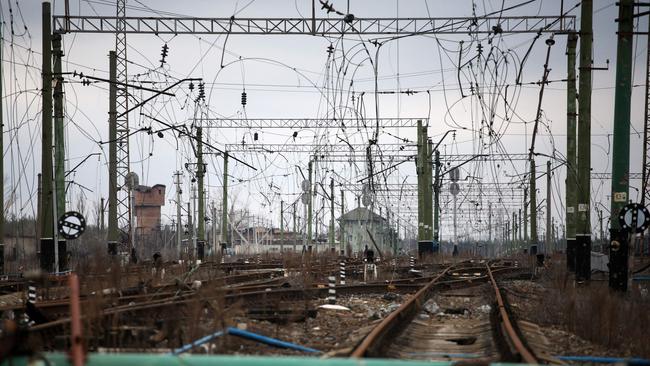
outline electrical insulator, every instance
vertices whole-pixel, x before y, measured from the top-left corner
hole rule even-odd
[[[205,101],[205,93],[204,82],[203,84],[202,82],[198,84],[199,93],[197,98],[196,101],[197,102],[201,100]]]
[[[327,53],[330,55],[332,55],[334,51],[334,48],[332,44],[330,44],[327,48]]]
[[[247,102],[247,94],[244,90],[241,95],[241,102],[242,106],[246,106]]]
[[[161,66],[166,63],[166,58],[168,54],[169,47],[168,47],[167,43],[165,43],[162,48],[161,55],[161,60],[159,60],[161,64]]]
[[[258,137],[259,137],[257,132],[255,132],[253,136],[254,141],[258,141]]]

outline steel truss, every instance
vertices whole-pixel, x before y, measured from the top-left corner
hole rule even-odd
[[[117,195],[118,228],[124,228],[127,233],[131,233],[131,213],[132,209],[128,191],[125,188],[127,175],[130,171],[129,144],[129,137],[130,133],[129,129],[128,112],[128,100],[129,96],[126,84],[127,82],[127,55],[126,34],[127,26],[124,20],[126,8],[126,0],[117,0],[117,17],[115,17],[115,32],[116,68],[116,105],[117,117],[116,121],[117,133],[116,143],[117,149],[117,154],[116,158],[117,164],[117,184],[118,188]],[[134,240],[131,238],[130,243]]]
[[[276,128],[301,129],[324,128],[358,128],[373,127],[376,123],[377,119],[366,119],[348,118],[338,119],[316,118],[272,118],[250,119],[212,118],[202,119],[206,124],[205,129],[214,128],[249,128],[253,129]],[[380,126],[392,128],[405,127],[416,127],[418,120],[427,121],[427,118],[379,118]]]
[[[116,33],[122,30],[119,23],[124,20],[124,33],[153,34],[206,34],[223,35],[227,34],[238,35],[330,35],[335,36],[345,34],[384,35],[455,34],[534,33],[569,33],[575,30],[575,16],[510,16],[415,18],[356,18],[348,23],[341,18],[208,18],[188,17],[121,17],[117,17],[105,16],[53,16],[55,29],[63,29],[67,32],[100,33]]]

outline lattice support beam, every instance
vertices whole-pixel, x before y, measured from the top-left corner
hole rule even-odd
[[[55,29],[64,29],[68,32],[101,33],[175,34],[254,35],[330,35],[334,36],[346,34],[381,35],[454,34],[459,34],[530,33],[568,33],[574,31],[575,16],[499,16],[481,17],[397,18],[356,18],[349,23],[340,18],[199,18],[177,17],[128,17],[121,19],[119,12],[117,17],[105,16],[54,16]]]
[[[376,124],[376,119],[356,119],[352,118],[336,119],[310,118],[277,118],[251,119],[209,118],[203,120],[206,124],[205,129],[214,128],[250,128],[254,129],[275,128],[300,129],[325,128],[360,128],[371,127]],[[417,126],[417,120],[427,121],[427,118],[379,118],[380,126],[389,128],[408,127],[413,127]]]
[[[116,141],[117,151],[117,185],[122,188],[118,190],[117,199],[118,227],[127,233],[131,232],[130,224],[131,206],[128,192],[125,186],[127,175],[130,171],[129,148],[129,129],[128,114],[124,112],[128,111],[128,91],[126,86],[127,82],[127,55],[126,32],[129,29],[125,20],[126,4],[126,0],[116,0],[116,9],[117,17],[115,17],[114,28],[115,37],[117,93],[116,94],[116,115],[119,116],[116,121],[117,131],[117,137]]]

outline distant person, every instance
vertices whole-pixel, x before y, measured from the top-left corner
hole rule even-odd
[[[366,262],[370,264],[370,263],[374,263],[374,252],[371,248],[370,250],[366,244],[366,246],[364,252],[364,257]]]

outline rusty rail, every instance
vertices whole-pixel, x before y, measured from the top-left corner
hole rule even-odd
[[[361,342],[353,351],[350,356],[357,358],[365,357],[372,353],[376,349],[380,347],[383,341],[388,334],[395,334],[394,330],[397,330],[406,323],[407,323],[421,310],[423,303],[428,299],[428,294],[450,270],[457,267],[451,266],[445,269],[419,290],[396,310],[391,313],[378,324]],[[465,283],[465,280],[460,281]]]
[[[462,262],[455,266],[449,267],[433,278],[412,297],[405,302],[400,307],[385,318],[355,347],[350,356],[357,358],[376,356],[384,344],[388,336],[396,336],[417,314],[421,310],[424,303],[428,300],[430,292],[434,289],[444,289],[466,287],[479,284],[492,278],[492,272],[484,273],[476,277],[441,281],[442,278],[448,276],[450,272],[462,269],[476,269],[476,267],[459,267],[459,265],[467,265],[469,262]],[[502,272],[522,269],[513,267],[500,267],[494,272]]]
[[[495,295],[499,311],[499,316],[503,325],[503,329],[505,332],[504,336],[508,338],[508,343],[512,345],[525,363],[530,364],[538,364],[539,362],[532,351],[528,349],[528,348],[515,330],[513,323],[510,319],[505,303],[501,295],[500,290],[490,268],[489,263],[487,266],[487,272],[490,278],[491,283],[495,292]]]

